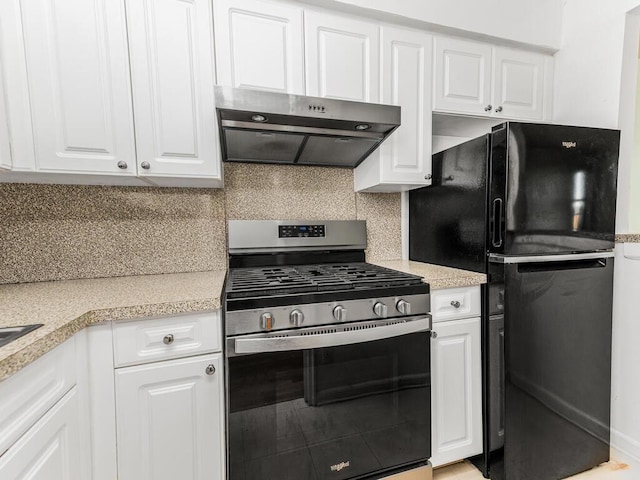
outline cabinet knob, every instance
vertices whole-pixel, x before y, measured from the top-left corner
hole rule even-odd
[[[430,173],[424,176],[425,181],[426,180],[431,180],[432,178],[432,174]]]
[[[174,335],[172,334],[166,334],[163,339],[163,343],[166,345],[171,345],[174,341]]]
[[[125,169],[129,168],[128,167],[127,163],[124,161],[120,161],[117,163],[117,167],[124,170]]]
[[[431,338],[437,338],[438,335],[436,331],[431,331],[430,334],[431,334]]]
[[[216,370],[214,365],[212,364],[210,364],[206,367],[205,372],[208,375],[212,375],[214,374]]]
[[[140,164],[142,166],[140,167],[146,170],[149,170],[150,168],[150,163],[146,161],[144,161]]]
[[[462,305],[461,304],[459,301],[455,300],[451,301],[451,306],[452,306],[457,309],[458,308]]]
[[[495,112],[498,113],[502,112],[503,111],[503,107],[501,106],[500,106],[496,108]]]
[[[493,108],[491,104],[487,105],[484,109],[484,111],[488,112],[492,110],[492,108]]]

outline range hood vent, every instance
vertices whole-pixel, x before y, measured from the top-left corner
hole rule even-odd
[[[400,107],[395,106],[293,95],[271,92],[215,86],[215,93],[223,160],[233,162],[250,162],[307,165],[315,165],[354,168],[376,149],[400,124]]]

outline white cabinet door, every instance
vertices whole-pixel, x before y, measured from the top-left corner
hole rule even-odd
[[[28,115],[33,129],[31,139],[35,146],[34,170],[46,172],[103,173],[134,176],[136,172],[125,13],[123,0],[21,0],[7,0],[20,8],[21,38],[15,41],[24,44],[25,66],[30,110],[19,115]],[[9,74],[20,76],[25,72],[19,69]],[[16,117],[16,128],[25,123]]]
[[[385,26],[381,28],[382,65],[381,74],[382,103],[401,106],[401,125],[381,146],[378,154],[372,155],[356,168],[354,174],[356,191],[401,191],[430,184],[429,175],[431,171],[431,101],[432,37],[419,31]]]
[[[221,170],[214,98],[214,64],[212,4],[211,0],[126,0],[130,48],[138,166],[138,174],[147,177],[178,177],[211,179],[214,187],[221,178]]]
[[[446,37],[436,37],[434,41],[435,69],[434,102],[434,109],[439,111],[458,112],[479,115],[489,115],[491,110],[491,101],[492,49],[491,45]]]
[[[11,169],[12,163],[8,118],[8,112],[6,107],[2,65],[0,65],[0,170],[5,169]]]
[[[218,84],[240,88],[248,88],[295,94],[304,94],[303,23],[303,10],[296,6],[260,0],[214,0],[214,13],[217,75]]]
[[[215,354],[124,368],[116,370],[116,406],[118,473],[119,480],[173,480],[178,479],[201,480],[220,480],[224,479],[223,388],[222,358],[220,354]],[[205,371],[210,364],[216,369],[210,376]]]
[[[82,471],[83,458],[89,455],[88,445],[81,441],[77,393],[75,387],[56,404],[28,431],[0,457],[0,477],[4,480],[82,480],[86,478]]]
[[[382,71],[382,103],[397,105],[401,106],[401,125],[381,147],[382,171],[383,181],[421,186],[431,184],[426,176],[431,173],[431,92],[432,37],[420,32],[388,27],[384,27],[382,33],[383,66]]]
[[[432,393],[432,464],[436,466],[463,459],[482,452],[481,384],[480,317],[433,324],[433,331],[438,335],[432,340],[431,351]]]
[[[369,102],[379,102],[379,24],[365,22],[346,17],[310,11],[305,14],[305,49],[307,94],[313,96]]]
[[[494,110],[496,115],[511,118],[538,120],[543,119],[544,91],[544,85],[545,55],[531,52],[527,52],[505,48],[498,47],[494,48],[494,77],[493,94]]]

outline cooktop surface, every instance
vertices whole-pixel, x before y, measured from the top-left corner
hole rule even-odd
[[[362,262],[362,263],[319,264],[230,269],[227,282],[226,293],[228,299],[255,297],[264,297],[302,293],[324,292],[350,290],[376,289],[390,287],[398,287],[424,284],[421,277]]]

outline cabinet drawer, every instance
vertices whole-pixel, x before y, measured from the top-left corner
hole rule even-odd
[[[33,425],[60,399],[77,383],[75,338],[73,337],[5,380],[0,383],[0,456]]]
[[[471,287],[466,287],[436,290],[431,292],[431,311],[433,318],[433,322],[445,321],[455,319],[479,316],[481,312],[480,299],[480,286],[473,286]]]
[[[113,323],[114,361],[116,367],[139,364],[194,355],[221,350],[221,336],[220,315],[219,311],[194,314]]]

